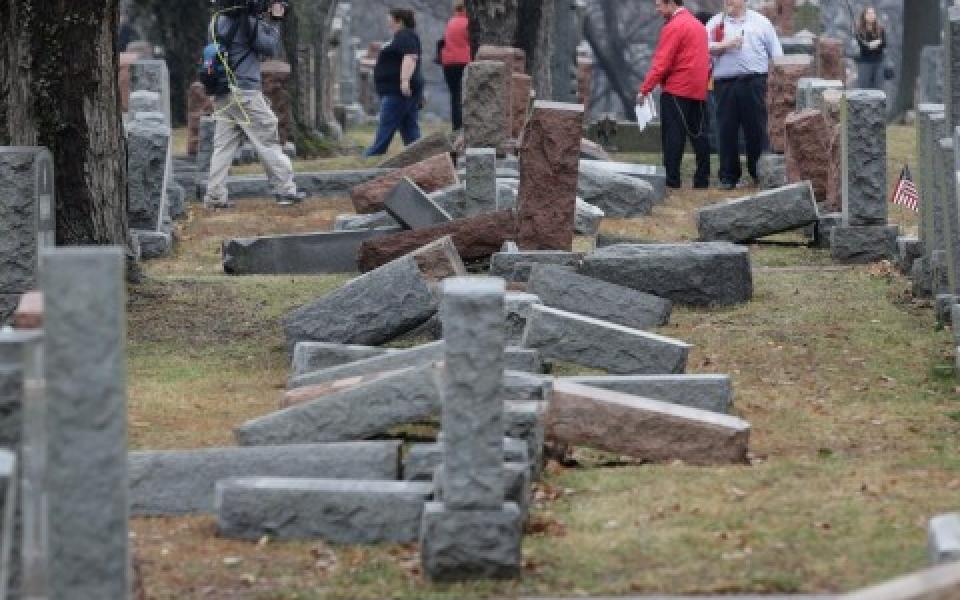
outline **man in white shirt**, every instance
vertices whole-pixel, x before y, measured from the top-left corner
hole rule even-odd
[[[742,174],[738,145],[739,133],[742,128],[745,140],[748,172],[757,181],[757,162],[764,149],[768,146],[766,94],[769,61],[783,54],[782,47],[772,23],[760,13],[746,8],[745,0],[725,0],[725,12],[713,17],[707,25],[713,62],[714,93],[717,102],[718,122],[717,142],[720,165],[719,178],[722,189],[735,189]]]

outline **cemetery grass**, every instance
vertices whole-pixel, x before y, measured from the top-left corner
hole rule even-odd
[[[748,305],[714,310],[679,308],[661,333],[695,343],[688,372],[731,373],[736,389],[735,413],[752,422],[752,466],[701,468],[681,464],[647,465],[601,453],[578,449],[567,466],[551,463],[545,481],[537,487],[532,517],[524,543],[524,576],[521,582],[435,586],[422,581],[415,546],[331,547],[321,543],[243,543],[217,538],[213,518],[133,519],[133,529],[151,598],[254,598],[258,599],[367,598],[458,598],[545,595],[656,593],[824,592],[849,590],[924,566],[926,518],[960,505],[960,402],[949,365],[950,333],[933,329],[931,308],[908,299],[906,281],[885,265],[831,269],[826,251],[803,248],[797,236],[781,236],[782,245],[753,246],[755,297]],[[269,202],[244,201],[228,214],[192,209],[177,256],[148,264],[149,282],[130,289],[130,445],[137,449],[207,447],[232,443],[232,427],[274,409],[285,383],[287,364],[279,318],[285,311],[343,283],[346,277],[226,277],[219,273],[219,241],[226,236],[268,233],[298,226],[323,228],[349,204],[341,200],[308,202],[297,217],[281,223]],[[684,190],[655,210],[655,217],[604,223],[604,232],[653,240],[692,239],[691,210],[726,194]],[[891,129],[891,156],[912,154],[910,132]],[[574,366],[559,365],[557,371],[578,372]]]

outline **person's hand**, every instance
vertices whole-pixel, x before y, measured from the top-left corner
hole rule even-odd
[[[880,41],[882,40],[873,40],[868,43],[868,44],[871,49],[876,49],[880,47],[882,42]]]
[[[271,19],[281,19],[284,17],[286,8],[283,2],[273,2],[269,11]]]
[[[401,80],[401,92],[403,96],[408,97],[412,96],[412,91],[411,86],[409,80]]]

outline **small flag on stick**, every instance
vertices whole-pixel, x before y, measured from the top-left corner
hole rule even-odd
[[[904,206],[916,212],[918,211],[919,201],[919,194],[916,186],[911,177],[908,166],[904,165],[894,190],[891,202],[897,204]]]

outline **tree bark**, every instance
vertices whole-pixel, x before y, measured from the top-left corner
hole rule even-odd
[[[126,150],[119,108],[116,58],[114,48],[118,18],[118,0],[71,0],[67,2],[46,2],[42,0],[8,0],[0,4],[0,145],[47,146],[53,154],[55,174],[56,240],[59,245],[125,245],[127,240]]]
[[[551,58],[555,50],[553,42],[554,11],[555,3],[551,0],[522,0],[519,9],[517,31],[513,45],[524,50],[526,54],[526,69],[531,78],[538,99],[553,99],[553,86],[551,70]]]
[[[520,0],[465,0],[469,23],[469,34],[473,54],[482,45],[512,46],[515,41],[518,23],[519,4]]]

